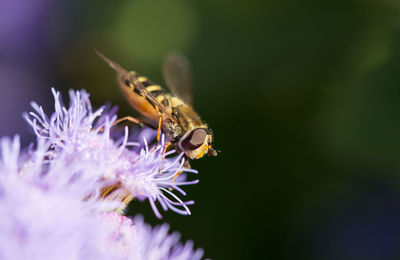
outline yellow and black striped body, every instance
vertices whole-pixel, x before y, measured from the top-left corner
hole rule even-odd
[[[170,79],[166,81],[170,88],[175,90],[173,95],[167,92],[160,86],[153,83],[145,77],[142,77],[133,71],[129,72],[117,63],[111,60],[102,54],[98,52],[97,53],[109,66],[117,72],[119,85],[124,95],[130,104],[134,108],[161,128],[166,136],[168,142],[179,152],[184,152],[185,156],[190,159],[198,159],[202,157],[206,154],[216,156],[218,152],[212,147],[213,139],[213,133],[194,111],[191,106],[191,98],[183,92],[178,90],[177,85],[183,87],[188,86],[188,77],[181,77],[187,80],[178,80],[180,77],[172,69],[168,70],[164,77]],[[175,66],[176,71],[181,72],[187,71],[183,67]],[[181,98],[175,94],[182,95],[188,103]]]
[[[148,118],[156,122],[158,119],[160,111],[156,105],[137,88],[128,80],[123,77],[119,77],[119,83],[122,91],[124,95],[130,104],[142,114]],[[168,112],[171,112],[171,106],[167,97],[167,93],[163,90],[161,86],[155,84],[150,81],[145,77],[138,76],[135,72],[131,71],[130,73],[136,77],[143,85],[147,91],[169,110]]]
[[[101,189],[100,192],[100,196],[99,198],[105,201],[120,201],[122,202],[121,206],[116,211],[122,213],[131,201],[132,201],[134,197],[125,187],[121,186],[123,185],[119,182],[112,185],[108,185]]]
[[[218,152],[212,147],[213,139],[213,133],[192,108],[192,97],[182,90],[187,90],[188,84],[178,84],[181,83],[188,83],[188,77],[182,77],[184,80],[179,77],[176,72],[184,72],[185,69],[180,70],[179,67],[172,67],[164,76],[166,83],[172,91],[171,93],[166,92],[161,86],[153,83],[148,79],[139,75],[135,71],[129,72],[117,63],[111,60],[102,54],[98,52],[97,53],[109,66],[117,72],[118,81],[123,94],[128,101],[130,105],[143,115],[152,121],[154,127],[160,126],[168,142],[179,152],[183,152],[187,159],[199,159],[206,154],[216,156]],[[103,189],[100,190],[100,199],[113,201],[118,200],[123,202],[119,211],[123,210],[134,197],[129,190],[120,183],[105,184]],[[190,167],[188,160],[185,160],[185,167]],[[175,177],[179,176],[179,172]]]
[[[152,83],[148,78],[140,76],[135,72],[131,71],[131,72],[145,88],[147,92],[166,108],[167,112],[175,118],[175,122],[169,120],[165,113],[161,112],[157,106],[148,98],[144,95],[128,80],[124,79],[123,75],[119,80],[120,86],[124,95],[130,104],[143,115],[150,119],[155,123],[157,123],[160,116],[162,117],[162,128],[168,139],[173,142],[177,140],[189,131],[198,128],[206,128],[207,126],[203,123],[198,115],[194,112],[192,108],[181,99],[168,93],[159,85]]]

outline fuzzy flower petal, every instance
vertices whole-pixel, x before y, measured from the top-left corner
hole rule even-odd
[[[117,247],[108,249],[108,245],[112,240],[112,235],[118,226],[105,220],[98,212],[102,211],[104,202],[83,202],[77,193],[77,185],[61,185],[50,182],[45,178],[40,178],[41,174],[46,172],[46,164],[40,164],[29,168],[29,164],[38,163],[33,160],[29,162],[23,167],[15,167],[15,160],[8,160],[12,158],[18,160],[19,148],[18,137],[13,140],[3,138],[0,142],[2,149],[2,159],[0,166],[0,259],[112,259],[123,259],[123,254]],[[30,168],[29,174],[23,171]],[[64,167],[63,172],[68,171]],[[49,174],[53,174],[50,169]]]
[[[162,218],[155,202],[159,202],[164,211],[170,209],[180,214],[189,215],[190,211],[188,207],[194,201],[183,201],[177,194],[186,195],[180,186],[195,184],[199,181],[187,181],[183,178],[173,179],[180,172],[197,172],[182,167],[184,160],[181,155],[170,158],[164,158],[173,155],[173,151],[164,154],[165,146],[164,139],[157,145],[150,147],[144,138],[144,146],[139,152],[135,148],[141,140],[132,140],[126,127],[121,138],[113,139],[111,133],[116,131],[113,127],[116,117],[112,114],[106,113],[103,107],[95,111],[92,108],[88,94],[84,91],[70,91],[70,107],[64,107],[60,97],[60,93],[52,89],[55,100],[55,111],[51,116],[47,116],[40,105],[31,103],[35,111],[24,115],[39,139],[46,139],[52,144],[47,153],[48,158],[53,159],[58,156],[72,156],[72,161],[84,159],[85,168],[81,170],[81,174],[97,180],[102,186],[103,190],[118,184],[119,189],[114,192],[113,196],[107,196],[107,200],[115,200],[124,201],[127,197],[126,193],[141,200],[148,199],[157,217]],[[87,194],[97,194],[100,190],[88,190]],[[75,161],[73,165],[78,165]]]
[[[169,259],[174,260],[195,259],[201,259],[203,252],[199,249],[194,251],[192,242],[180,243],[178,233],[168,234],[169,227],[165,225],[153,229],[144,223],[142,217],[137,217],[133,222],[128,218],[110,210],[116,207],[115,203],[97,199],[81,200],[89,186],[92,190],[98,183],[84,174],[80,174],[85,166],[79,159],[73,161],[69,154],[60,154],[52,160],[46,161],[45,156],[47,149],[51,146],[49,142],[40,139],[36,149],[31,149],[26,160],[21,158],[19,137],[13,139],[5,138],[0,140],[1,153],[0,168],[0,259],[41,259],[112,259],[155,260]]]
[[[124,253],[127,255],[127,259],[166,260],[200,260],[204,254],[202,249],[193,250],[193,241],[188,241],[184,244],[179,243],[180,235],[177,233],[168,234],[169,226],[166,224],[153,228],[144,222],[142,216],[136,216],[133,221],[123,216],[116,214],[109,214],[108,217],[112,222],[120,223],[120,228],[117,237],[119,242],[125,245]]]
[[[203,250],[199,249],[197,250],[193,250],[193,244],[190,240],[183,245],[179,243],[180,235],[177,233],[168,234],[169,226],[166,224],[156,227],[153,229],[147,224],[145,224],[142,217],[138,216],[133,220],[134,223],[136,236],[140,238],[140,240],[135,241],[135,249],[133,253],[136,256],[131,259],[146,259],[185,260],[185,259],[196,260],[200,259],[203,255]]]
[[[128,132],[128,127],[122,132],[112,126],[116,118],[112,112],[106,112],[104,107],[94,111],[90,103],[88,94],[84,91],[70,91],[70,107],[65,107],[62,103],[59,92],[53,91],[55,102],[55,112],[48,117],[39,105],[32,103],[35,112],[24,115],[38,138],[29,148],[21,150],[19,138],[0,138],[0,259],[10,260],[19,259],[91,259],[174,260],[200,260],[203,254],[201,249],[195,250],[191,241],[181,244],[178,233],[169,234],[169,225],[163,225],[153,228],[143,222],[141,216],[132,220],[120,214],[120,210],[130,196],[149,201],[156,215],[162,217],[155,204],[160,203],[163,210],[170,209],[180,214],[191,214],[188,207],[193,201],[183,201],[180,197],[186,195],[181,186],[195,184],[198,180],[190,181],[186,180],[187,173],[198,173],[194,170],[183,168],[184,162],[183,155],[174,155],[174,151],[165,152],[164,136],[159,143],[149,145],[146,138],[141,140],[136,137],[147,135],[147,130],[137,131],[135,136]]]

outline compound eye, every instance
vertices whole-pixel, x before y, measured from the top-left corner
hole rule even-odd
[[[194,150],[200,147],[204,142],[206,138],[207,134],[206,130],[202,128],[198,128],[198,129],[193,130],[181,143],[182,148],[185,150]]]

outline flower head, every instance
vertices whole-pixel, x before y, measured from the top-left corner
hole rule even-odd
[[[68,169],[57,166],[49,166],[38,159],[43,152],[44,144],[32,154],[31,160],[21,162],[18,137],[12,140],[5,138],[0,141],[1,146],[2,158],[0,166],[0,259],[83,259],[88,256],[103,259],[122,259],[122,253],[114,248],[107,249],[107,245],[111,240],[111,235],[118,226],[105,220],[99,213],[107,209],[106,202],[98,201],[83,202],[80,196],[86,182],[77,181],[72,185],[59,182],[59,178],[46,178],[55,175],[68,174]]]
[[[52,89],[55,100],[55,112],[49,117],[45,114],[42,107],[32,102],[32,106],[35,111],[25,115],[26,119],[32,127],[38,138],[48,140],[51,144],[51,148],[47,152],[47,158],[54,158],[60,156],[71,158],[63,160],[75,166],[85,164],[84,168],[79,170],[82,174],[98,181],[100,189],[118,185],[118,190],[113,191],[115,196],[107,196],[108,199],[126,200],[126,193],[141,200],[148,199],[157,217],[162,218],[155,203],[159,202],[164,211],[171,209],[180,214],[191,214],[188,205],[193,205],[193,201],[182,201],[172,189],[184,196],[187,194],[179,187],[186,185],[194,184],[199,181],[186,181],[184,176],[175,180],[175,176],[181,171],[197,173],[193,170],[182,168],[184,161],[183,155],[179,155],[172,158],[164,158],[174,154],[173,150],[164,154],[165,148],[164,138],[157,146],[149,147],[145,138],[144,145],[139,152],[135,148],[140,140],[130,141],[128,127],[121,138],[113,139],[110,132],[114,131],[113,124],[116,118],[113,114],[105,113],[105,106],[93,112],[88,93],[84,91],[70,91],[70,105],[66,108],[62,103],[59,92]],[[88,194],[97,194],[100,190],[89,190]]]
[[[162,217],[154,203],[159,202],[164,210],[171,209],[181,214],[191,213],[187,206],[193,202],[184,202],[170,190],[175,190],[182,195],[186,195],[181,186],[195,183],[198,181],[187,181],[184,173],[175,180],[176,174],[181,171],[188,173],[197,171],[182,168],[184,161],[182,155],[173,155],[174,151],[165,152],[164,138],[154,146],[147,145],[147,139],[143,139],[144,146],[130,135],[127,128],[120,136],[113,127],[115,116],[110,112],[106,114],[104,106],[93,112],[88,95],[85,91],[70,92],[71,103],[69,107],[63,106],[58,92],[53,90],[55,101],[55,112],[48,117],[39,105],[32,103],[35,112],[24,115],[37,136],[37,141],[26,150],[21,150],[19,139],[0,138],[0,259],[133,259],[137,260],[164,259],[201,259],[203,250],[194,250],[192,242],[180,243],[178,233],[168,234],[168,225],[152,228],[143,222],[141,216],[132,220],[120,214],[118,210],[125,201],[119,196],[112,196],[104,191],[111,187],[117,187],[115,193],[119,195],[126,193],[141,200],[148,199],[157,216]]]
[[[193,246],[190,241],[183,245],[179,241],[179,236],[175,234],[169,235],[167,224],[153,229],[148,225],[144,223],[142,217],[136,217],[133,222],[128,218],[117,213],[109,212],[110,207],[109,203],[102,200],[82,201],[81,196],[87,188],[88,182],[77,176],[74,182],[60,182],[60,178],[53,178],[53,176],[66,175],[70,179],[69,169],[57,162],[63,158],[52,160],[49,165],[42,160],[37,160],[44,154],[46,145],[41,143],[37,150],[31,151],[31,158],[25,162],[20,157],[19,140],[17,136],[13,140],[6,138],[0,140],[2,159],[0,163],[0,259],[130,259],[135,260],[166,259],[200,259],[202,255],[202,250],[193,250]]]
[[[136,216],[133,221],[134,225],[134,234],[141,239],[135,240],[131,254],[135,256],[131,259],[149,259],[182,260],[189,259],[194,260],[201,259],[203,252],[201,249],[193,250],[193,244],[190,240],[183,244],[179,243],[180,235],[177,233],[168,234],[169,226],[166,224],[153,228],[147,224],[145,224],[141,216]]]
[[[127,259],[150,259],[177,260],[199,260],[203,255],[203,250],[201,249],[193,250],[193,241],[188,241],[184,244],[180,243],[180,235],[177,233],[168,234],[169,226],[166,224],[153,228],[144,222],[142,216],[138,215],[132,220],[124,216],[117,214],[110,214],[106,216],[112,223],[119,223],[119,227],[116,237],[119,244],[124,246],[124,253],[128,256]]]

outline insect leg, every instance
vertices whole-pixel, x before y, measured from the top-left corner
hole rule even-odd
[[[177,172],[173,178],[173,182],[176,182],[176,180],[179,176],[180,175],[182,174],[183,170],[179,170],[181,171]],[[185,168],[189,168],[190,169],[191,167],[189,162],[186,158],[186,162],[185,160],[183,167]]]
[[[114,122],[113,125],[119,124],[120,123],[124,121],[129,121],[133,123],[138,124],[142,127],[144,126],[142,122],[135,118],[131,116],[126,116],[124,117],[119,119]]]
[[[159,143],[161,135],[161,129],[162,121],[162,117],[163,116],[159,115],[158,129],[157,138],[157,142]]]
[[[117,120],[113,123],[113,126],[118,124],[119,123],[123,121],[129,121],[133,123],[138,124],[142,127],[145,125],[137,119],[133,117],[129,116],[127,116],[122,118],[121,118]],[[103,132],[104,131],[104,127],[102,127],[99,131],[99,132]]]
[[[178,174],[177,172],[173,178],[173,182],[176,182],[177,177],[179,177],[179,176],[183,171],[182,170],[178,172]]]
[[[167,142],[164,147],[163,154],[162,152],[163,158],[162,156],[161,163],[165,158],[165,156],[164,156],[168,148],[172,143],[171,142]],[[163,173],[161,171],[161,166],[158,171],[159,174]]]
[[[163,153],[163,155],[162,159],[165,159],[165,156],[164,156],[168,148],[172,143],[171,142],[167,142],[165,145]]]

